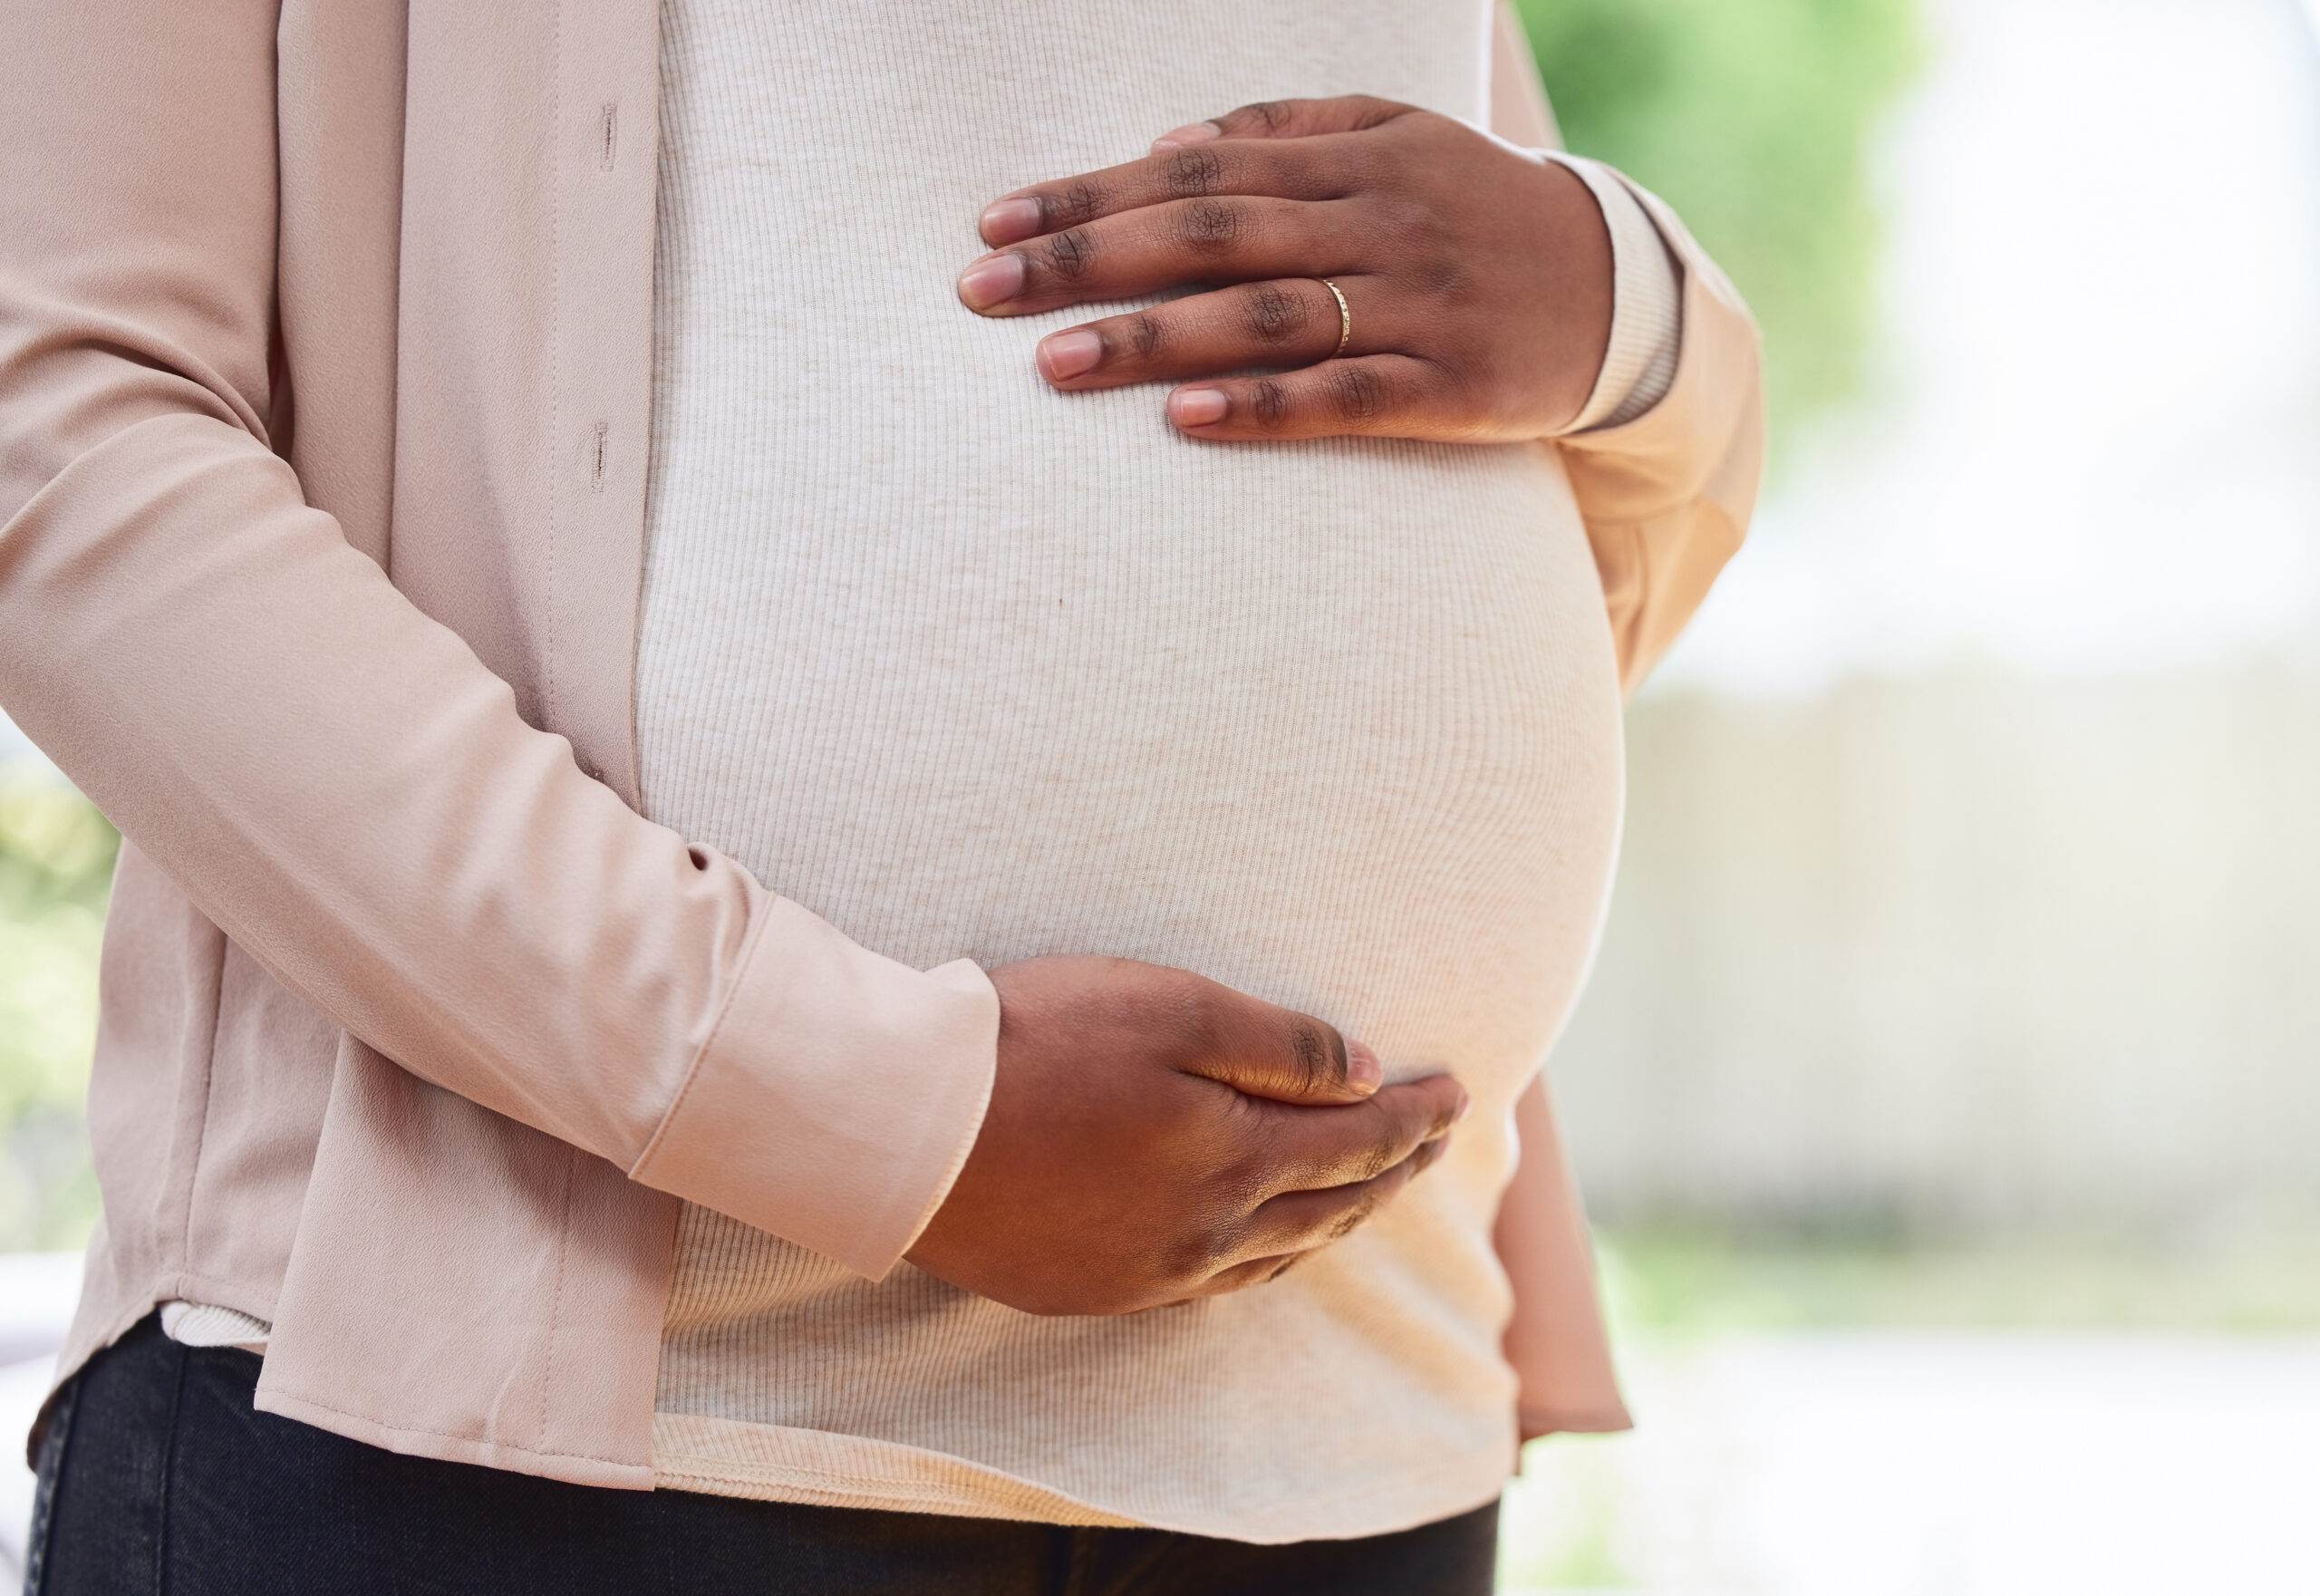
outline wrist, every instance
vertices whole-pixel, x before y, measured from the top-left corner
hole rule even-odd
[[[1544,150],[1543,158],[1585,188],[1606,235],[1611,257],[1610,295],[1602,345],[1587,396],[1557,434],[1624,424],[1651,409],[1670,387],[1680,347],[1681,279],[1679,267],[1642,205],[1617,175],[1600,163]]]
[[[1553,308],[1544,332],[1549,343],[1543,365],[1544,389],[1535,399],[1533,414],[1549,419],[1544,430],[1551,436],[1580,426],[1595,396],[1609,352],[1616,312],[1616,245],[1602,206],[1586,175],[1561,160],[1541,160],[1543,196],[1537,213],[1546,241],[1534,256],[1541,263],[1546,303]]]

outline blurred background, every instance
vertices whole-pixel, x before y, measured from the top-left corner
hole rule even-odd
[[[1550,1068],[1594,1218],[1639,1431],[1534,1446],[1508,1514],[1509,1588],[1778,1592],[1782,1595],[2320,1591],[2320,12],[2288,0],[1523,0],[1567,140],[1663,191],[1733,273],[1764,323],[1775,411],[1774,476],[1752,542],[1629,717],[1630,805],[1620,881],[1595,982]]]
[[[1506,1514],[1508,1590],[1879,1596],[2320,1591],[2320,0],[1521,0],[1568,141],[1666,194],[1747,294],[1765,329],[1775,416],[1774,471],[1752,542],[1629,718],[1630,808],[1619,888],[1592,989],[1550,1067],[1598,1232],[1638,1432],[1534,1445]],[[40,1349],[96,1209],[81,1117],[111,831],[0,721],[0,1405],[13,1435],[46,1378]],[[29,1481],[0,1458],[0,1564],[17,1543]]]

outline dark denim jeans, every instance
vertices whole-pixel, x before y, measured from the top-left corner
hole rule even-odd
[[[1494,1580],[1496,1505],[1411,1531],[1361,1540],[1262,1546],[1154,1531],[1060,1526],[742,1501],[685,1493],[615,1491],[394,1454],[253,1409],[259,1359],[242,1351],[182,1349],[149,1320],[86,1368],[62,1396],[42,1452],[27,1596],[265,1596],[268,1593],[393,1592],[400,1596],[636,1596],[649,1592],[678,1596],[1131,1596],[1178,1591],[1207,1596],[1487,1596]]]

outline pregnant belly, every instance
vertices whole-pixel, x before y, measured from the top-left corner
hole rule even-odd
[[[657,505],[638,678],[646,797],[657,818],[747,863],[764,881],[874,948],[922,967],[964,955],[988,966],[1043,953],[1103,953],[1181,966],[1325,1017],[1375,1043],[1398,1074],[1450,1067],[1488,1107],[1536,1062],[1577,992],[1612,866],[1620,787],[1617,693],[1598,580],[1558,465],[1544,450],[1351,442],[1223,450],[1160,436],[1049,458],[1020,440],[962,471],[956,448],[854,464],[836,488],[743,497],[759,518],[737,521],[687,500],[681,478]],[[1117,419],[1149,432],[1148,401]]]

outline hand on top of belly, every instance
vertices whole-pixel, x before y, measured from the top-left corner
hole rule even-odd
[[[1263,1282],[1354,1228],[1439,1156],[1468,1099],[1447,1075],[1382,1088],[1377,1057],[1325,1024],[1181,971],[1120,959],[1055,956],[1003,966],[991,972],[1002,1001],[997,1076],[984,1124],[950,1194],[907,1256],[917,1266],[955,1285],[1030,1313],[1123,1314]]]
[[[1204,284],[1224,287],[1048,335],[1036,356],[1049,382],[1066,391],[1203,378],[1170,394],[1168,416],[1187,435],[1217,439],[1286,439],[1351,434],[1474,442],[1547,437],[1582,411],[1603,363],[1612,317],[1612,248],[1600,208],[1579,176],[1454,119],[1370,97],[1253,105],[1163,136],[1145,160],[1020,190],[991,204],[981,220],[988,254],[961,276],[960,298],[980,314],[1010,316]],[[1219,380],[1223,373],[1268,367],[1281,374]]]

